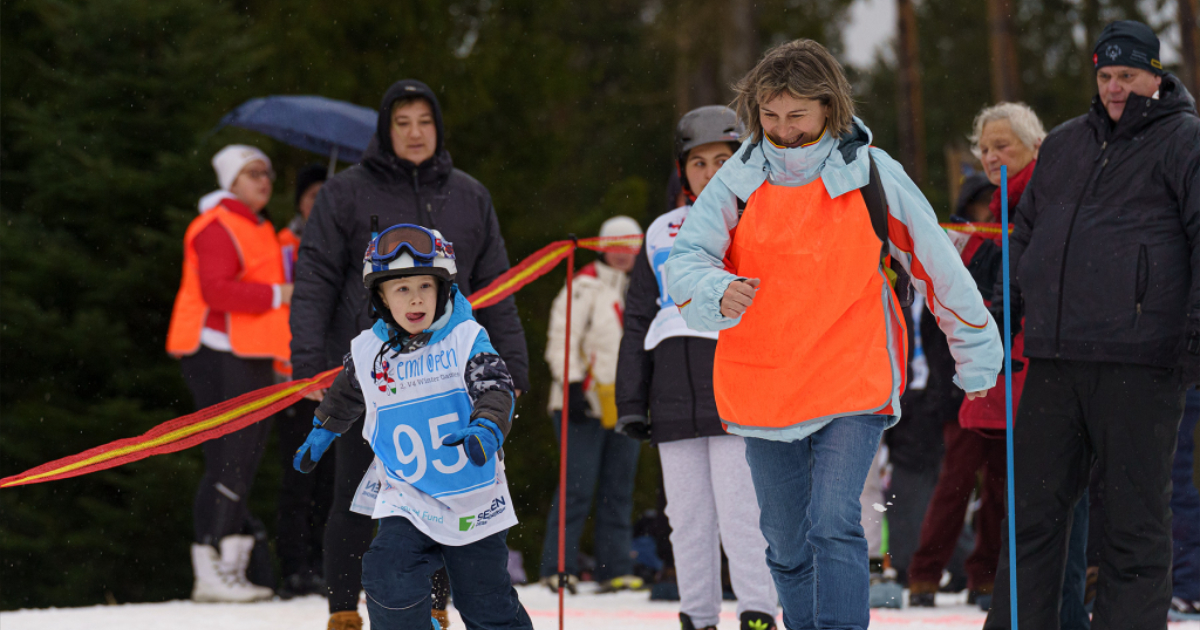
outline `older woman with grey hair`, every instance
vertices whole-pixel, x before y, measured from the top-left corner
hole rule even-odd
[[[1001,166],[1007,166],[1011,190],[1021,180],[1019,190],[1023,190],[1032,172],[1042,142],[1047,134],[1038,116],[1026,104],[1002,102],[982,110],[975,118],[971,137],[972,151],[982,163],[989,181],[998,187],[1001,182]],[[1016,200],[1010,199],[1010,203],[1015,207]]]
[[[1006,473],[1005,441],[1001,439],[1006,425],[1003,383],[997,383],[997,391],[986,399],[964,400],[957,421],[943,425],[945,453],[938,481],[922,524],[919,546],[908,568],[909,606],[933,606],[942,574],[953,553],[964,523],[964,515],[979,474],[983,472],[983,486],[976,518],[977,528],[975,548],[965,562],[970,600],[987,610],[991,599],[1001,541],[1001,525],[1004,514]],[[983,109],[975,118],[971,140],[973,153],[980,159],[990,183],[1001,186],[1001,166],[1008,169],[1008,193],[1010,206],[1016,205],[1034,170],[1037,154],[1046,133],[1036,114],[1025,104],[1004,102]],[[991,238],[976,233],[962,244],[961,253],[985,300],[990,300],[1000,264],[1001,250]],[[989,207],[992,215],[981,220],[1000,221],[1001,190],[997,187]],[[1019,401],[1024,382],[1024,371],[1013,374],[1013,404]],[[1014,361],[1022,359],[1023,339],[1019,334],[1012,344]]]

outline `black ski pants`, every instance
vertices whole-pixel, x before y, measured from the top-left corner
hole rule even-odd
[[[317,403],[308,399],[300,401],[277,415],[275,424],[278,431],[279,459],[282,475],[278,503],[276,548],[283,576],[302,575],[312,572],[320,574],[322,570],[324,531],[332,500],[335,465],[335,453],[326,453],[324,462],[309,474],[300,473],[293,466],[294,455],[313,428],[313,418]]]
[[[241,533],[249,515],[247,500],[271,430],[271,420],[266,419],[224,436],[204,443],[205,470],[194,500],[195,542],[217,546],[221,538]],[[268,359],[243,359],[232,354],[201,347],[199,351],[181,359],[181,369],[197,410],[234,398],[242,394],[274,384],[273,362]]]
[[[1032,359],[1014,427],[1016,549],[1019,626],[1023,630],[1059,630],[1062,588],[1074,507],[1088,489],[1090,468],[1095,461],[1104,497],[1104,517],[1099,580],[1092,627],[1096,630],[1164,629],[1171,595],[1171,480],[1170,473],[1185,397],[1172,370],[1131,364]],[[1007,525],[1005,521],[993,601],[984,630],[1011,628]]]

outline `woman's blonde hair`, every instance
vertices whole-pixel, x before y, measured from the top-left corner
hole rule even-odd
[[[854,109],[850,86],[839,63],[824,46],[812,40],[799,39],[771,48],[752,70],[733,86],[736,96],[731,106],[736,112],[746,128],[746,137],[751,137],[755,143],[762,139],[763,131],[759,116],[759,106],[786,92],[793,97],[816,100],[827,107],[827,129],[837,137],[850,131],[853,123]]]
[[[1036,149],[1047,134],[1040,120],[1036,114],[1030,107],[1023,103],[1000,102],[996,105],[984,108],[976,117],[973,124],[973,130],[969,140],[971,144],[971,150],[978,160],[982,158],[979,142],[986,124],[1006,119],[1018,140],[1031,149]]]

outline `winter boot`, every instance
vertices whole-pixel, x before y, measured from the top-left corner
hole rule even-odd
[[[559,579],[557,575],[543,577],[539,580],[539,584],[547,587],[551,592],[556,594],[558,590]],[[577,594],[579,579],[573,575],[567,575],[564,587],[567,592],[572,595]]]
[[[437,630],[445,630],[450,627],[451,623],[447,610],[434,608],[432,610],[432,616],[438,623]]]
[[[240,584],[255,591],[260,595],[255,599],[269,599],[274,596],[274,590],[268,587],[255,585],[249,582],[247,576],[247,569],[251,560],[251,554],[255,544],[255,538],[250,535],[231,535],[221,539],[219,544],[221,557],[220,563],[227,575]]]
[[[740,630],[777,630],[777,626],[773,617],[766,613],[750,611],[745,611],[740,616]]]
[[[717,626],[708,626],[701,628],[697,628],[687,614],[681,612],[679,614],[681,625],[681,630],[717,630]]]
[[[191,599],[197,602],[251,602],[271,597],[270,590],[248,584],[244,579],[238,580],[236,576],[226,571],[224,564],[213,547],[205,544],[192,544],[191,553],[195,580]]]
[[[341,611],[332,613],[328,621],[327,630],[363,630],[363,621],[358,611]]]
[[[603,582],[597,590],[599,594],[612,593],[624,590],[640,591],[646,588],[644,580],[636,575],[623,575]]]
[[[935,599],[938,591],[938,584],[930,582],[910,582],[909,607],[936,607]]]

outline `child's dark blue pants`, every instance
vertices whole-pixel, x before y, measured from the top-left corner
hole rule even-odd
[[[505,541],[507,532],[501,532],[465,546],[442,545],[422,533],[404,517],[388,517],[379,520],[379,530],[363,560],[363,587],[366,593],[370,624],[373,630],[423,629],[430,625],[431,595],[430,577],[444,565],[448,570],[453,601],[467,629],[505,630],[512,629],[532,630],[532,623],[512,586],[507,569],[508,552]]]

